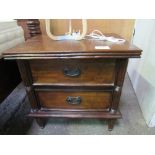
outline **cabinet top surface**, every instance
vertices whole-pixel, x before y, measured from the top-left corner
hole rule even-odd
[[[141,53],[141,50],[132,44],[131,44],[127,41],[124,43],[112,43],[107,41],[91,40],[80,40],[82,41],[69,40],[55,41],[49,38],[48,36],[44,35],[39,35],[37,36],[32,38],[28,40],[24,43],[20,44],[15,47],[3,52],[3,57],[5,58],[9,58],[14,57],[15,59],[20,57],[34,57],[61,56],[87,56],[104,56],[106,57],[111,56],[116,57],[114,56],[121,57],[139,57]],[[95,49],[95,46],[109,46],[109,49]],[[121,38],[119,36],[115,34],[111,34],[112,36]]]

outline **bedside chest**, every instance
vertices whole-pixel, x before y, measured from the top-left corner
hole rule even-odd
[[[29,116],[36,118],[38,124],[42,127],[44,126],[46,118],[50,117],[79,118],[97,118],[106,119],[108,123],[108,129],[113,130],[114,121],[119,118],[121,118],[121,114],[119,110],[119,102],[124,79],[128,62],[128,58],[140,58],[141,50],[127,42],[121,44],[117,44],[101,41],[90,40],[74,41],[54,41],[46,36],[41,35],[35,37],[16,47],[4,52],[3,55],[5,59],[13,59],[17,60],[18,65],[31,105],[32,109]],[[109,46],[111,49],[95,49],[95,46]],[[112,34],[116,37],[120,37],[120,36]]]

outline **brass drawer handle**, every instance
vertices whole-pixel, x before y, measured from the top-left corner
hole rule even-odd
[[[80,69],[78,68],[72,70],[66,67],[63,69],[63,71],[64,75],[72,77],[76,77],[80,75],[81,73]]]
[[[68,96],[66,99],[67,103],[70,104],[75,105],[79,105],[81,102],[82,101],[80,96],[76,97],[74,97]]]

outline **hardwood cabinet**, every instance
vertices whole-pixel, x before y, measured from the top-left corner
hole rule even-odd
[[[5,59],[13,59],[17,60],[20,72],[31,104],[32,110],[28,116],[35,117],[39,125],[43,127],[45,118],[48,117],[83,118],[102,118],[108,121],[109,130],[112,130],[115,120],[122,117],[119,108],[119,102],[124,79],[129,58],[140,58],[141,50],[128,42],[121,44],[117,44],[101,41],[90,40],[74,41],[54,41],[43,35],[39,35],[28,40],[24,43],[3,53]],[[99,50],[95,49],[95,46],[108,46],[111,48]],[[120,37],[119,35],[111,34],[116,37]]]

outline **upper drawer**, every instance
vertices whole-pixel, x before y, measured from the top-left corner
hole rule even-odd
[[[106,59],[108,60],[103,59],[83,60],[72,59],[68,60],[31,60],[29,61],[31,69],[33,81],[34,83],[53,84],[57,84],[61,85],[62,84],[66,84],[70,85],[71,84],[78,85],[83,84],[87,85],[92,84],[90,85],[101,84],[111,84],[114,82],[115,64],[115,60],[113,59]]]

